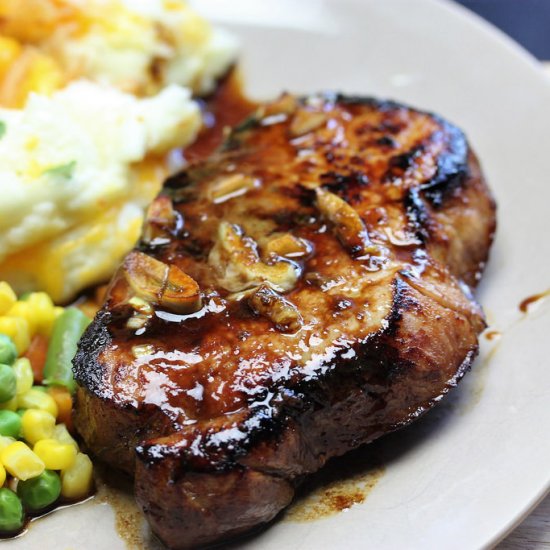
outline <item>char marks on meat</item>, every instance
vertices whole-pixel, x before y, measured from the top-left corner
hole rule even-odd
[[[112,281],[105,304],[82,339],[73,367],[78,384],[75,425],[97,457],[134,475],[137,500],[155,532],[170,548],[183,549],[216,542],[245,532],[274,518],[291,500],[302,477],[321,468],[326,461],[407,424],[429,409],[462,377],[478,351],[477,336],[484,327],[483,313],[471,294],[486,261],[495,227],[495,207],[476,159],[461,131],[437,116],[391,102],[327,94],[298,99],[288,94],[262,107],[230,133],[221,147],[206,161],[196,162],[169,180],[149,210],[141,243],[130,253]]]

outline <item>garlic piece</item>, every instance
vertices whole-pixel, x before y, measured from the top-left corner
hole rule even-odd
[[[355,256],[364,255],[380,255],[380,248],[371,242],[365,225],[358,213],[353,207],[337,195],[322,188],[316,188],[317,202],[317,206],[322,215],[333,225],[334,232],[342,244],[349,252]]]
[[[219,204],[236,197],[242,196],[249,190],[258,186],[258,180],[249,176],[241,174],[232,174],[217,179],[211,184],[208,192],[210,200],[216,204]]]
[[[266,282],[279,291],[287,291],[294,287],[297,281],[299,273],[299,267],[291,261],[282,260],[269,265],[261,261],[258,254],[256,241],[244,235],[240,227],[223,221],[219,226],[217,240],[209,255],[209,262],[216,270],[219,276],[218,281],[219,285],[231,292],[238,292],[258,286]]]
[[[265,116],[271,116],[283,114],[286,115],[291,115],[295,112],[298,107],[298,103],[296,98],[292,95],[285,92],[280,98],[270,103],[265,106],[262,114]]]
[[[272,289],[269,285],[262,285],[248,297],[248,302],[251,308],[257,313],[270,319],[276,326],[280,330],[284,332],[295,332],[300,329],[303,324],[302,318],[298,310],[295,305]]]
[[[298,137],[317,129],[327,122],[328,118],[327,114],[322,112],[309,111],[304,109],[301,109],[295,114],[289,129],[291,137]]]
[[[131,330],[138,330],[145,327],[148,321],[148,317],[140,314],[135,314],[126,321],[126,327]]]
[[[157,239],[168,240],[170,237],[170,232],[174,229],[176,222],[176,216],[171,199],[161,194],[154,199],[147,210],[143,229],[142,240],[146,243],[154,243]]]
[[[310,254],[313,249],[311,243],[301,238],[300,238],[288,233],[271,238],[267,243],[264,248],[265,255],[268,257],[273,256],[278,256],[288,258],[301,258]]]
[[[152,315],[154,312],[153,308],[150,303],[137,296],[134,296],[127,301],[133,308],[137,313],[144,315]]]
[[[175,266],[166,264],[139,251],[133,251],[127,257],[124,263],[123,269],[127,282],[136,296],[147,302],[159,305],[177,313],[191,313],[200,309],[201,305],[200,289],[196,281]]]

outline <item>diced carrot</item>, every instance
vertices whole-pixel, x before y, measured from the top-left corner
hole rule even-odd
[[[43,379],[43,371],[46,359],[49,341],[48,338],[40,334],[36,334],[32,339],[30,344],[24,356],[28,358],[31,364],[34,376],[35,384],[41,383]]]
[[[65,387],[59,386],[51,386],[48,388],[48,392],[56,402],[58,409],[57,423],[64,423],[71,432],[72,430],[72,398],[70,393]]]

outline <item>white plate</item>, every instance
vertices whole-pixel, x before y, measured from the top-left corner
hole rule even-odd
[[[504,333],[489,362],[488,354],[498,343],[484,339],[482,355],[459,389],[434,411],[412,427],[390,437],[379,446],[387,457],[386,472],[364,503],[336,516],[305,523],[278,522],[261,535],[238,546],[247,549],[336,549],[340,548],[391,549],[474,549],[491,545],[506,533],[546,492],[550,484],[550,369],[547,347],[550,336],[550,300],[541,302],[526,317],[517,310],[521,299],[550,288],[550,88],[535,61],[503,35],[456,5],[432,0],[276,0],[199,0],[199,7],[213,19],[236,31],[243,41],[242,62],[249,92],[260,98],[272,97],[284,89],[303,93],[327,88],[394,98],[440,113],[465,129],[480,158],[499,205],[499,230],[489,267],[479,293],[493,327]],[[12,542],[13,548],[68,549],[123,549],[126,545],[117,535],[111,507],[92,503],[60,512],[36,522],[25,537]]]

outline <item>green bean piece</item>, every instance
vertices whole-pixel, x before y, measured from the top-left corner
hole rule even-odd
[[[20,438],[21,426],[22,424],[20,415],[14,412],[7,410],[0,410],[0,435],[5,436],[12,437],[16,439]]]
[[[72,368],[72,360],[76,353],[78,342],[83,332],[90,322],[89,318],[77,308],[72,307],[66,309],[55,321],[48,349],[44,370],[44,385],[60,385],[65,387],[73,394],[77,386],[73,377]]]
[[[12,491],[6,488],[0,488],[0,531],[4,533],[14,533],[18,531],[23,527],[25,518],[22,503],[18,496]]]
[[[58,474],[50,470],[45,470],[43,473],[36,477],[23,481],[19,481],[17,487],[17,493],[26,509],[32,512],[41,510],[51,505],[59,498],[61,490],[61,482]]]
[[[0,334],[0,363],[5,364],[12,365],[17,357],[17,351],[16,347],[14,343],[10,337],[4,334]]]
[[[8,365],[4,364],[0,364],[0,403],[6,402],[12,399],[16,394],[16,377],[14,372],[12,368]]]

